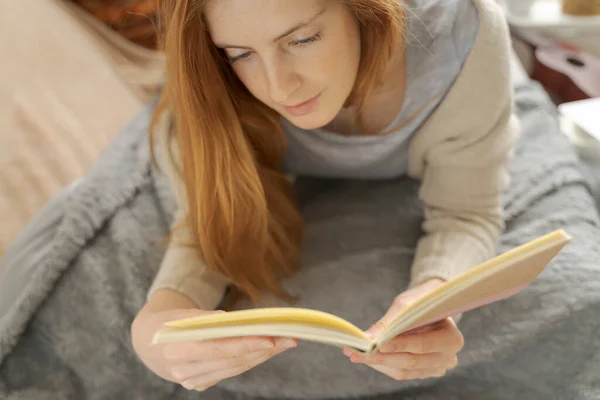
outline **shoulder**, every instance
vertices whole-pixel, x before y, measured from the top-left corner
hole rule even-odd
[[[408,44],[420,47],[427,50],[432,51],[439,46],[444,47],[447,52],[449,47],[453,47],[459,60],[465,60],[475,41],[480,23],[479,10],[473,0],[404,0],[407,24],[406,33],[406,40]]]
[[[418,132],[413,139],[409,153],[409,168],[411,175],[420,176],[428,163],[436,162],[440,164],[466,163],[486,165],[492,165],[495,158],[503,159],[515,142],[519,132],[518,122],[513,115],[514,106],[510,62],[510,36],[507,23],[501,10],[495,0],[471,0],[478,10],[480,23],[475,41],[455,81],[440,105]]]
[[[154,152],[156,165],[161,173],[165,175],[176,198],[179,208],[185,209],[187,207],[186,200],[186,192],[185,185],[181,178],[181,173],[183,167],[178,145],[176,139],[176,129],[173,121],[174,117],[171,111],[167,109],[162,111],[156,122],[152,127],[152,145]]]
[[[415,60],[409,60],[409,71],[415,71],[415,76],[431,70],[445,75],[452,75],[450,91],[460,94],[470,91],[489,94],[491,104],[493,93],[504,94],[510,86],[509,70],[510,36],[505,17],[496,0],[406,0],[409,17],[407,32],[408,50]],[[417,45],[411,44],[411,40],[418,41]],[[444,103],[447,103],[448,97],[456,96],[445,96]],[[431,68],[421,68],[429,64]]]

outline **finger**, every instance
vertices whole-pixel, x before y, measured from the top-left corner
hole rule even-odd
[[[433,331],[435,330],[439,330],[443,329],[447,327],[447,322],[444,320],[442,320],[437,322],[422,326],[415,328],[409,331],[407,331],[401,334],[403,336]]]
[[[199,361],[182,364],[175,366],[171,369],[171,373],[174,379],[178,382],[182,382],[194,378],[209,374],[215,371],[228,371],[245,370],[264,358],[271,358],[275,353],[274,351],[265,350],[251,353],[245,355],[237,356],[215,361]]]
[[[444,376],[447,370],[438,368],[432,369],[416,369],[410,370],[396,369],[384,366],[378,365],[371,365],[370,367],[398,381],[421,379],[440,377]]]
[[[429,292],[439,286],[444,282],[440,279],[435,279],[409,289],[397,296],[395,298],[385,315],[378,321],[367,331],[367,335],[372,338],[377,337],[383,329],[385,329],[392,321],[396,319],[399,313],[405,308],[410,305]]]
[[[407,305],[402,304],[402,299],[398,299],[400,300],[396,300],[394,304],[387,313],[368,330],[367,329],[366,333],[369,337],[373,339],[375,338],[386,328],[395,320],[399,312]],[[403,335],[425,332],[441,329],[440,324],[444,324],[445,320],[441,320],[424,326],[418,327],[412,330],[403,333]]]
[[[183,387],[189,390],[194,390],[200,392],[202,392],[214,386],[220,382],[220,381],[221,380],[208,383],[202,383],[201,385],[197,386],[192,386],[193,384],[188,383],[182,384]]]
[[[224,359],[261,350],[266,350],[274,347],[275,343],[274,338],[264,337],[240,337],[234,338],[200,341],[163,344],[162,353],[165,359],[172,364],[191,362],[202,360],[217,360]]]
[[[464,338],[462,334],[453,323],[448,323],[444,328],[427,332],[396,337],[382,347],[378,352],[385,353],[410,353],[419,354],[442,353],[455,354],[462,350],[464,343]]]
[[[388,353],[386,354],[377,352],[369,355],[358,354],[351,356],[351,361],[371,365],[381,365],[396,369],[401,369],[405,370],[418,369],[438,368],[451,369],[455,367],[457,363],[457,358],[455,354],[438,353],[424,354],[402,353]]]
[[[189,377],[181,382],[182,386],[188,389],[204,390],[225,379],[239,375],[249,370],[271,358],[271,354],[263,352],[260,355],[251,361],[242,363],[238,361],[238,366],[234,368],[215,370],[197,376]],[[245,357],[237,357],[236,358],[242,359]]]
[[[391,306],[383,317],[379,320],[370,328],[365,332],[371,338],[375,338],[394,320],[401,310],[408,306],[409,303],[401,296],[397,296],[394,300]]]
[[[292,347],[286,347],[286,341],[282,338],[272,350],[261,350],[238,356],[231,357],[214,361],[198,361],[186,363],[174,366],[171,370],[172,377],[178,382],[182,382],[189,379],[209,374],[216,371],[244,371],[257,365],[266,357],[266,359],[270,358],[288,349],[295,347],[296,343],[293,341],[288,345]]]
[[[199,376],[187,379],[182,382],[182,386],[188,389],[196,389],[200,388],[203,390],[225,379],[240,375],[257,366],[288,349],[277,346],[276,350],[261,353],[261,355],[257,357],[250,362],[244,364],[240,363],[235,367],[222,370],[214,370]]]

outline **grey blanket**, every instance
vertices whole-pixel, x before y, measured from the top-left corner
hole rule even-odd
[[[374,399],[600,399],[600,222],[574,150],[557,129],[555,110],[537,85],[529,83],[517,89],[518,111],[525,129],[511,165],[512,184],[505,197],[507,232],[502,238],[501,252],[558,228],[565,228],[575,239],[532,285],[516,297],[465,314],[460,325],[467,343],[460,357],[460,367],[441,379],[415,382],[396,382],[364,366],[351,364],[339,349],[308,342],[239,377],[201,394],[164,382],[145,369],[137,359],[130,344],[129,327],[160,264],[174,203],[164,178],[151,166],[146,136],[150,108],[133,121],[85,179],[49,204],[0,265],[0,399],[160,399],[343,398],[358,397]],[[307,228],[302,272],[285,283],[290,291],[301,296],[299,305],[335,313],[365,329],[382,316],[394,297],[406,287],[413,250],[420,233],[422,210],[416,196],[418,183],[408,179],[380,182],[299,179],[297,189]]]

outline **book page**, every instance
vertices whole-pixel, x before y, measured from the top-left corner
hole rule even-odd
[[[290,308],[282,307],[280,308],[268,308],[237,311],[216,314],[173,321],[165,324],[171,330],[175,329],[180,330],[243,325],[258,324],[291,324],[313,326],[317,326],[347,333],[362,339],[368,339],[363,331],[354,325],[347,321],[334,315],[315,310],[299,308]]]

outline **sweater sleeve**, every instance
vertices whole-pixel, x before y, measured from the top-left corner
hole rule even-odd
[[[508,165],[519,131],[518,121],[513,113],[513,101],[509,59],[509,36],[507,26],[499,8],[492,2],[477,0],[480,13],[480,29],[472,50],[457,80],[441,105],[413,139],[409,152],[409,174],[422,181],[419,195],[424,205],[423,235],[418,243],[411,271],[411,287],[432,278],[451,279],[495,255],[499,237],[504,228],[501,193],[509,184]]]
[[[162,171],[167,175],[178,204],[178,208],[175,214],[169,244],[158,272],[147,294],[148,298],[159,289],[170,289],[186,296],[193,301],[198,308],[205,310],[213,310],[219,305],[230,282],[219,274],[208,268],[199,251],[191,245],[194,243],[192,233],[185,223],[185,218],[187,217],[186,206],[185,189],[176,171],[177,150],[170,139],[169,116],[165,114],[156,128],[158,141],[157,160]]]

